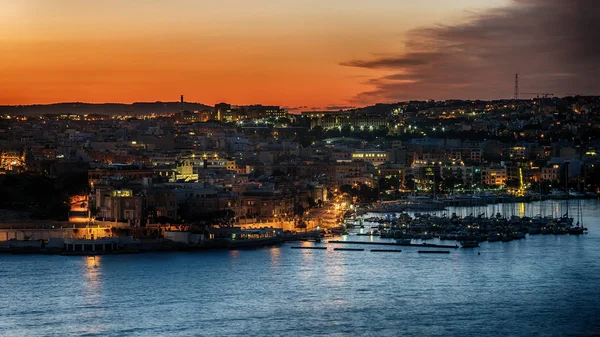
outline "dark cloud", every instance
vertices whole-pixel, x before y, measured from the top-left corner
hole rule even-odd
[[[326,105],[325,110],[344,110],[353,109],[357,108],[355,106],[341,105],[333,105],[331,106],[327,106]]]
[[[376,69],[377,68],[392,68],[408,66],[419,66],[427,64],[429,59],[436,55],[428,53],[413,53],[398,57],[386,58],[382,58],[371,60],[354,60],[346,62],[342,62],[341,65],[345,66]]]
[[[309,108],[309,107],[305,105],[306,106],[284,106],[283,108],[290,111],[305,110]]]
[[[392,72],[387,76],[370,79],[366,83],[373,86],[373,90],[359,94],[352,100],[358,103],[415,99],[479,98],[484,99],[512,97],[515,73],[520,73],[520,87],[523,92],[550,92],[560,96],[573,93],[599,94],[600,58],[600,3],[596,0],[514,0],[510,6],[474,13],[466,22],[455,25],[442,25],[410,31],[404,43],[408,52],[394,57],[384,57],[367,60],[351,60],[341,65],[371,69],[387,69]]]

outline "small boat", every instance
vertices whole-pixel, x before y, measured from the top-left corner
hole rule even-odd
[[[477,241],[473,241],[470,240],[466,241],[460,241],[462,248],[472,248],[479,247],[479,242]]]
[[[411,239],[398,239],[397,238],[396,243],[399,244],[407,245],[411,243]]]
[[[561,235],[568,234],[569,232],[567,228],[565,227],[555,227],[553,230],[553,234],[557,235]]]
[[[430,234],[421,234],[421,235],[420,239],[423,240],[430,240],[434,237]]]
[[[575,227],[571,227],[568,229],[568,233],[572,235],[576,235],[583,234],[585,229],[584,227],[580,226],[573,226]]]
[[[488,237],[488,241],[490,242],[494,242],[501,241],[503,236],[497,233],[493,233],[495,234],[490,234]]]
[[[521,232],[514,232],[512,235],[514,239],[521,239],[525,238],[525,233]]]
[[[381,233],[377,230],[373,231],[369,231],[364,233],[356,233],[357,236],[377,236]]]

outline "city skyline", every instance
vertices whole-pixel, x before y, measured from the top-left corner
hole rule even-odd
[[[201,6],[188,0],[144,2],[144,6],[113,1],[98,3],[82,3],[67,0],[45,1],[30,0],[17,3],[0,1],[3,31],[0,60],[8,66],[0,70],[0,104],[40,104],[77,101],[98,103],[107,102],[170,101],[183,92],[188,100],[211,105],[223,101],[239,104],[275,104],[298,110],[314,108],[362,106],[375,103],[417,99],[495,99],[512,97],[514,73],[519,72],[523,92],[550,92],[560,96],[574,94],[595,94],[597,71],[593,66],[598,52],[595,46],[598,14],[590,0],[563,1],[509,0],[486,1],[466,0],[454,2],[428,0],[415,4],[382,0],[365,3],[361,1],[301,2],[276,2],[265,0],[251,5],[240,1],[204,2]]]

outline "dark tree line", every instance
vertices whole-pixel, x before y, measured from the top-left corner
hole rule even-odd
[[[30,212],[32,218],[37,219],[49,219],[64,220],[68,219],[68,213],[70,208],[69,199],[71,195],[84,194],[88,192],[87,173],[72,173],[51,177],[40,175],[31,174],[7,175],[0,176],[0,208],[16,211]]]

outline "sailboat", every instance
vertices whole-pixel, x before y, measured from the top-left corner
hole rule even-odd
[[[579,202],[577,207],[578,211],[578,216],[577,214],[578,219],[576,225],[574,226],[569,227],[568,230],[569,234],[574,235],[576,235],[583,234],[586,229],[583,225],[583,217],[582,213],[581,202]]]

